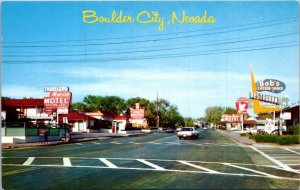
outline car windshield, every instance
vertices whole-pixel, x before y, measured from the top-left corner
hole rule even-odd
[[[183,128],[182,131],[193,131],[193,128]]]

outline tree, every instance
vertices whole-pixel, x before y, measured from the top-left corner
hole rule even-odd
[[[72,109],[77,110],[81,112],[87,112],[91,111],[86,104],[79,102],[75,103],[74,102],[71,106]]]
[[[210,107],[206,108],[206,121],[211,123],[216,124],[220,122],[222,114],[224,113],[224,108],[217,106],[213,106],[215,107]]]
[[[177,106],[171,105],[170,105],[167,110],[163,115],[161,123],[166,127],[176,128],[183,124],[184,122],[184,121],[183,117],[179,114]]]
[[[105,96],[100,99],[100,104],[99,109],[102,110],[108,111],[117,114],[125,113],[127,109],[127,105],[124,99],[121,98],[116,96]]]
[[[256,118],[258,120],[266,120],[268,117],[268,119],[272,119],[273,118],[273,114],[271,113],[259,113]]]
[[[224,114],[236,114],[236,109],[231,107],[226,107]]]
[[[184,117],[185,127],[193,127],[194,125],[194,120],[192,118],[188,117],[186,117],[185,119]]]
[[[100,102],[102,98],[101,96],[87,95],[89,96],[84,97],[83,102],[87,107],[90,111],[95,111],[99,110],[100,106]]]
[[[107,111],[117,114],[123,113],[126,111],[127,107],[127,105],[124,99],[121,98],[116,96],[97,96],[89,95],[85,97],[84,97],[83,101],[84,103],[90,111],[104,110]]]

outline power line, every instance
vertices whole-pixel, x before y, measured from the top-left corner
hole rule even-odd
[[[268,50],[282,48],[292,47],[299,46],[299,44],[294,42],[289,42],[284,44],[278,45],[278,43],[275,43],[257,47],[250,46],[250,47],[239,48],[235,50],[231,49],[233,48],[227,49],[221,49],[213,51],[195,52],[187,54],[176,54],[178,55],[171,54],[159,55],[155,56],[143,57],[133,57],[113,58],[95,59],[65,60],[37,60],[17,61],[7,61],[3,60],[3,64],[29,64],[50,63],[73,63],[80,62],[78,63],[91,62],[105,62],[116,61],[141,60],[152,59],[171,58],[186,57],[201,56],[217,54],[225,54],[232,53],[247,52],[251,51]]]
[[[219,34],[229,33],[233,32],[237,32],[246,30],[250,30],[265,27],[267,27],[280,24],[286,24],[292,21],[286,21],[288,22],[278,23],[274,23],[261,26],[245,27],[247,28],[229,30],[227,31],[222,31],[210,33],[203,34],[189,35],[177,37],[171,37],[155,39],[140,40],[130,41],[117,42],[97,43],[75,44],[55,45],[24,45],[20,46],[12,45],[3,45],[3,48],[20,48],[18,47],[27,48],[40,48],[63,47],[73,47],[90,46],[94,46],[113,45],[128,44],[137,43],[154,42],[170,40],[181,39],[192,38],[202,36],[207,36]]]
[[[107,40],[111,40],[130,39],[140,38],[153,37],[162,36],[177,35],[189,33],[208,31],[214,30],[218,30],[237,27],[254,25],[266,23],[283,21],[290,22],[296,21],[297,17],[287,17],[289,18],[284,18],[273,20],[267,20],[258,22],[254,22],[243,24],[233,25],[229,26],[221,27],[206,29],[201,29],[187,31],[181,32],[173,32],[161,34],[146,35],[134,36],[113,37],[109,38],[88,39],[86,40],[56,40],[32,41],[6,42],[2,42],[3,44],[18,43],[22,44],[23,43],[54,43],[73,42],[83,42],[90,41]],[[286,21],[286,20],[290,20],[291,21]]]
[[[229,44],[247,42],[261,40],[281,37],[294,35],[299,33],[297,32],[291,32],[289,33],[281,34],[262,37],[250,38],[243,40],[239,40],[224,42],[211,43],[209,44],[199,46],[199,44],[190,46],[177,47],[169,48],[152,49],[146,50],[131,51],[111,52],[101,52],[96,53],[72,54],[50,54],[22,55],[5,55],[4,53],[3,57],[36,57],[47,56],[51,57],[56,56],[66,57],[75,56],[91,56],[110,55],[123,54],[142,53],[156,52],[163,51],[167,51],[185,49],[192,48],[196,48],[212,46],[219,45],[225,45]]]
[[[172,47],[177,46],[175,47],[189,45],[193,45],[198,44],[196,45],[212,42],[216,42],[216,40],[210,40],[208,41],[201,41],[194,43],[181,43],[162,45],[140,46],[138,47],[130,47],[131,50],[138,50],[152,48]],[[16,56],[27,56],[21,54],[34,54],[31,56],[46,56],[50,54],[36,54],[41,52],[32,52],[27,51],[23,52],[9,51],[10,52],[4,51],[3,56],[11,57],[6,55],[17,54]],[[298,34],[298,30],[297,32],[292,31],[278,32],[277,30],[277,32],[260,35],[262,37],[268,37],[271,35],[281,35],[283,36],[291,33],[295,33]],[[106,50],[100,49],[102,50],[91,50],[88,52],[97,52],[95,53],[104,52],[112,52],[117,51],[124,50],[124,48],[115,48],[111,49],[109,48],[104,49]],[[81,53],[84,51],[82,50],[76,50],[72,51],[53,51],[49,52],[49,51],[46,53]],[[249,37],[257,37],[257,35],[252,35],[252,36],[233,38],[232,39],[232,40],[236,39],[238,40],[245,39],[249,39]],[[220,42],[225,42],[229,40],[229,39],[217,40]],[[86,55],[86,53],[83,54]]]

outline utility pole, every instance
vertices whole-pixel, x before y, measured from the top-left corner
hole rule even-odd
[[[156,106],[156,126],[158,130],[159,133],[159,121],[158,108],[158,91],[157,93]]]

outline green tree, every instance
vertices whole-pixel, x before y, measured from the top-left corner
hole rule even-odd
[[[177,106],[171,105],[170,105],[164,114],[163,113],[162,122],[163,126],[167,127],[176,128],[183,124],[184,122],[184,121],[183,117],[179,114]]]
[[[100,102],[100,104],[99,109],[102,110],[108,111],[117,114],[125,113],[127,109],[127,105],[124,99],[121,98],[116,96],[104,96],[106,97],[101,97]]]
[[[91,111],[86,104],[85,104],[81,102],[79,102],[71,104],[71,108],[74,110],[77,110],[81,112],[87,112]]]
[[[97,96],[89,95],[85,97],[84,97],[83,101],[86,106],[87,106],[88,110],[92,111],[103,110],[111,112],[117,114],[123,113],[126,111],[127,107],[127,105],[124,99],[121,98],[116,96]]]
[[[184,118],[185,127],[193,127],[194,125],[194,120],[192,119],[193,118],[188,117]]]
[[[87,107],[90,111],[96,111],[100,109],[100,106],[101,102],[100,104],[102,97],[100,96],[89,95],[85,97],[84,96],[83,102]]]
[[[220,122],[222,114],[224,113],[224,108],[223,108],[219,106],[213,106],[215,107],[210,107],[206,108],[206,114],[205,118],[206,116],[206,121],[214,124],[218,124]]]
[[[268,119],[272,119],[273,118],[273,114],[271,113],[259,113],[256,118],[258,120],[266,120],[268,117]]]
[[[236,114],[236,109],[231,107],[226,107],[224,114]]]

